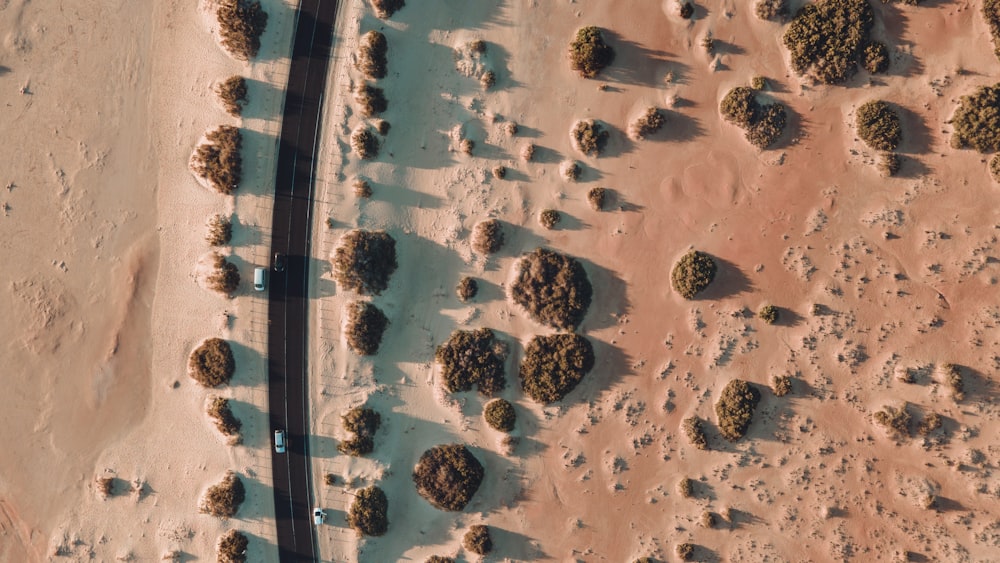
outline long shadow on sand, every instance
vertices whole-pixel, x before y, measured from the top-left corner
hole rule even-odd
[[[648,49],[639,44],[626,39],[616,32],[604,29],[604,33],[607,43],[615,49],[615,61],[598,76],[598,80],[606,80],[617,83],[647,86],[659,86],[668,72],[673,72],[675,80],[683,82],[688,72],[688,65],[667,59],[671,55],[663,51]],[[628,61],[629,65],[624,65],[621,61]]]
[[[710,301],[752,292],[754,288],[749,278],[734,263],[717,256],[713,256],[717,267],[717,271],[713,282],[701,293],[695,296],[694,301]]]

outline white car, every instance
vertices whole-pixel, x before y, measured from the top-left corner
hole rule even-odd
[[[274,445],[276,453],[282,454],[286,452],[286,437],[285,430],[280,429],[274,431]]]
[[[314,508],[313,513],[313,519],[315,525],[321,525],[325,522],[326,516],[326,512],[319,508]]]

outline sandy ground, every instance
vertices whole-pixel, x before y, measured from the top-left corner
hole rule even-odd
[[[460,2],[439,0],[405,8],[387,22],[375,19],[365,4],[355,1],[342,19],[329,108],[314,246],[327,256],[349,227],[386,229],[397,239],[400,266],[388,290],[373,300],[392,320],[376,357],[360,359],[340,339],[343,307],[357,296],[336,289],[327,265],[314,273],[316,303],[313,396],[315,474],[335,473],[339,484],[315,489],[332,516],[320,537],[325,560],[420,561],[430,555],[462,555],[461,536],[469,525],[482,522],[493,528],[496,550],[486,560],[628,561],[644,555],[674,561],[677,543],[694,543],[697,561],[894,561],[910,552],[915,561],[988,561],[1000,553],[997,468],[996,348],[998,339],[996,192],[979,154],[949,148],[947,121],[959,96],[990,82],[998,64],[977,4],[876,5],[876,35],[894,51],[890,74],[869,79],[863,72],[844,86],[818,86],[791,75],[780,38],[784,26],[758,20],[747,3],[699,4],[693,21],[680,20],[674,2]],[[581,258],[595,287],[595,300],[580,330],[595,344],[598,366],[569,398],[542,409],[520,394],[515,373],[525,344],[534,334],[547,333],[504,297],[516,257],[542,244]],[[518,406],[520,445],[507,457],[480,417],[483,400],[472,393],[443,398],[432,355],[453,329],[490,326],[511,345],[506,397]],[[376,84],[386,89],[390,130],[378,159],[363,163],[348,151],[348,133],[362,121],[349,91],[361,78],[349,63],[357,35],[371,29],[382,29],[389,41],[389,76]],[[452,441],[468,442],[487,468],[487,482],[463,513],[437,512],[415,494],[409,473],[424,448]],[[768,78],[769,96],[789,106],[791,126],[777,149],[759,152],[717,114],[719,99],[757,75]],[[854,108],[876,97],[904,107],[904,166],[899,178],[881,179],[852,127]],[[738,376],[758,385],[763,396],[747,438],[732,445],[717,435],[713,406],[726,382]],[[591,23],[609,30],[616,61],[598,80],[583,80],[570,71],[565,48],[577,28]],[[354,488],[374,483],[388,491],[391,529],[383,538],[360,540],[342,522]],[[714,286],[696,301],[685,301],[669,288],[669,267],[692,246],[715,255],[722,266]],[[367,401],[384,417],[373,456],[357,460],[337,454],[341,412]],[[942,431],[896,440],[872,422],[875,410],[906,400],[917,421],[933,411],[945,417]],[[488,42],[484,63],[497,73],[497,86],[488,92],[456,69],[455,49],[474,38]],[[613,129],[609,149],[601,158],[582,157],[567,135],[575,119],[600,119]],[[471,253],[467,238],[474,223],[491,216],[506,222],[508,245],[488,260]],[[650,105],[668,109],[666,130],[645,142],[625,137],[628,122]],[[710,451],[695,450],[680,431],[681,420],[694,414],[708,421]],[[962,366],[967,396],[954,401],[935,369],[948,361]],[[613,210],[594,212],[584,196],[595,185],[615,190]],[[464,274],[480,280],[480,297],[463,305],[453,287]],[[580,183],[566,183],[557,172],[565,159],[578,159],[585,167]],[[545,207],[560,210],[564,221],[552,232],[539,227],[536,216]],[[768,388],[773,375],[793,376],[793,392],[779,399]],[[781,322],[770,327],[753,316],[767,303],[781,307]],[[356,176],[371,179],[373,199],[357,200],[349,188]],[[523,163],[517,155],[527,141],[539,145],[537,162]],[[682,477],[695,479],[694,498],[681,498],[675,487]],[[477,143],[472,157],[458,152],[455,131]],[[713,529],[699,526],[703,511],[725,515]],[[715,57],[700,46],[708,32],[717,40]],[[498,163],[509,167],[505,181],[489,175]],[[917,374],[913,385],[895,378],[905,368]],[[508,119],[521,125],[512,139],[502,131]],[[921,505],[927,493],[937,498],[934,508]]]

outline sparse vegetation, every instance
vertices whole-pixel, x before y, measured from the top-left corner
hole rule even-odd
[[[972,94],[961,97],[959,105],[951,120],[954,131],[951,138],[951,146],[958,149],[972,148],[982,153],[1000,151],[1000,83],[990,86],[983,86],[979,88]]]
[[[496,83],[496,73],[492,70],[488,70],[483,72],[479,79],[481,86],[485,91],[493,87]]]
[[[701,44],[702,47],[708,55],[714,54],[715,47],[715,43],[714,39],[710,33],[703,37]]]
[[[442,510],[453,511],[461,511],[473,497],[481,484],[485,473],[483,466],[464,445],[458,444],[436,446],[426,451],[420,458],[413,472],[412,477],[419,494],[432,505]]]
[[[536,150],[536,145],[530,142],[523,145],[520,152],[520,155],[523,161],[530,162],[534,159],[534,155]]]
[[[226,295],[230,295],[238,289],[241,279],[238,267],[219,254],[215,254],[211,257],[213,262],[211,271],[206,277],[205,282],[208,288]]]
[[[357,301],[350,304],[347,308],[347,320],[345,331],[348,345],[359,355],[369,356],[377,353],[385,330],[389,323],[388,318],[378,307],[368,301]]]
[[[235,516],[245,499],[245,489],[240,477],[230,470],[219,483],[210,487],[203,498],[199,508],[199,512],[222,518],[230,518]]]
[[[214,420],[217,428],[222,434],[230,438],[230,445],[240,444],[240,433],[242,426],[241,421],[234,416],[232,412],[227,398],[219,397],[211,397],[207,412],[208,416]]]
[[[880,174],[884,177],[890,177],[894,176],[899,172],[902,163],[901,158],[898,154],[891,152],[884,152],[879,155],[878,169]]]
[[[361,37],[355,59],[355,67],[369,79],[377,79],[384,78],[387,73],[387,42],[383,33],[372,30],[367,32]]]
[[[376,87],[366,83],[362,83],[356,90],[354,96],[356,102],[361,106],[361,114],[366,117],[371,117],[382,113],[387,110],[388,104],[382,88]]]
[[[342,289],[355,291],[363,295],[369,294],[376,295],[387,289],[390,278],[397,268],[395,240],[387,232],[356,229],[344,235],[335,251],[332,261],[334,278]]]
[[[774,376],[772,380],[772,389],[775,396],[782,397],[786,395],[792,391],[792,381],[790,376],[784,375],[780,376]]]
[[[388,519],[387,515],[388,503],[385,493],[378,486],[370,486],[357,492],[348,512],[347,519],[348,523],[359,535],[372,536],[381,536],[385,534],[388,528]]]
[[[510,287],[511,295],[515,303],[525,308],[534,321],[554,328],[568,330],[575,329],[582,321],[590,305],[593,291],[591,284],[583,267],[576,259],[547,249],[539,248],[521,258],[517,266],[517,275]]]
[[[506,174],[506,167],[501,165],[493,167],[492,173],[495,178],[501,180],[505,178]]]
[[[629,134],[633,139],[641,140],[659,131],[665,123],[665,118],[662,112],[658,109],[654,107],[648,107],[645,112],[630,124],[629,129]]]
[[[561,215],[558,211],[550,209],[545,209],[539,213],[539,222],[544,228],[552,230],[561,220]]]
[[[567,181],[576,182],[582,173],[582,168],[579,163],[574,160],[567,160],[562,163],[561,168],[562,175]]]
[[[197,348],[193,351],[189,359],[189,375],[203,386],[214,388],[229,383],[235,370],[235,362],[231,347],[227,341],[217,338],[211,338],[206,340]]]
[[[214,246],[223,246],[229,244],[232,238],[232,222],[229,217],[225,217],[219,214],[215,214],[208,220],[208,231],[205,238],[209,245]]]
[[[475,142],[471,139],[465,138],[460,141],[459,145],[460,151],[464,154],[468,155],[472,155],[473,151],[475,147]]]
[[[595,360],[592,344],[585,337],[575,334],[556,334],[547,336],[535,336],[527,345],[519,373],[523,391],[536,402],[547,404],[561,400],[578,385],[585,375],[593,369]]]
[[[767,324],[771,325],[778,321],[779,317],[779,309],[773,305],[764,305],[757,313],[758,318],[765,322]]]
[[[378,157],[381,145],[377,137],[368,126],[362,125],[353,131],[350,138],[351,146],[355,154],[360,158],[364,160],[370,160]]]
[[[694,5],[690,2],[682,2],[679,13],[682,19],[691,19],[694,14]]]
[[[935,412],[928,413],[918,426],[918,431],[920,435],[927,436],[942,427],[943,423],[943,417]]]
[[[886,102],[879,100],[873,100],[861,105],[856,112],[856,125],[857,133],[870,148],[881,151],[892,151],[899,147],[902,136],[901,121],[897,112]]]
[[[463,537],[463,546],[469,551],[478,555],[485,555],[491,552],[493,548],[493,543],[487,526],[483,525],[472,525]]]
[[[491,396],[502,390],[506,385],[504,370],[506,350],[502,342],[495,339],[493,331],[487,328],[481,328],[473,331],[455,330],[445,343],[438,347],[435,356],[436,361],[442,365],[442,375],[445,388],[451,393],[469,391],[475,384],[482,395]]]
[[[222,46],[237,60],[248,61],[257,56],[260,48],[260,37],[264,33],[268,19],[268,15],[263,9],[260,2],[244,0],[220,0],[217,15]]]
[[[352,438],[342,441],[338,444],[338,451],[346,455],[357,456],[367,455],[374,450],[374,436],[381,423],[381,418],[378,412],[368,407],[356,406],[342,416],[342,421],[345,431],[355,434]]]
[[[703,426],[702,420],[696,416],[692,416],[684,419],[682,428],[690,444],[700,450],[705,450],[709,449],[706,435]]]
[[[231,529],[221,536],[217,545],[218,559],[218,563],[245,563],[247,559],[248,537],[241,532]]]
[[[223,125],[206,134],[206,142],[198,146],[192,158],[192,167],[195,173],[207,181],[211,187],[221,194],[230,195],[237,189],[241,180],[242,168],[242,158],[241,154],[242,136],[239,128],[227,125]]]
[[[216,92],[226,111],[234,117],[238,117],[242,114],[242,110],[248,99],[247,97],[248,91],[246,79],[242,76],[234,75],[217,85]]]
[[[715,527],[717,523],[717,518],[715,514],[710,511],[705,510],[702,514],[699,520],[700,525],[704,528],[710,529]]]
[[[478,283],[474,278],[468,277],[463,277],[460,281],[456,288],[456,293],[458,297],[463,303],[475,298],[478,292]]]
[[[591,119],[577,121],[571,132],[571,138],[575,148],[579,151],[586,155],[595,156],[599,156],[606,146],[610,136],[607,130],[599,123]]]
[[[370,184],[367,180],[357,179],[352,186],[353,192],[356,197],[366,199],[371,198],[373,194],[373,191]]]
[[[686,477],[678,481],[677,488],[678,494],[683,498],[689,499],[694,497],[694,481],[691,479]]]
[[[477,223],[473,229],[471,240],[471,245],[474,250],[482,254],[493,254],[499,252],[503,247],[505,240],[504,230],[501,222],[496,219],[489,219]]]
[[[115,492],[114,487],[114,478],[110,477],[95,477],[95,486],[98,493],[104,500],[114,495]]]
[[[588,193],[587,199],[591,206],[596,211],[600,211],[604,209],[607,201],[607,192],[606,188],[600,187],[596,187],[591,189]]]
[[[518,133],[519,127],[517,123],[513,121],[509,121],[504,124],[503,128],[506,135],[512,137]]]
[[[788,0],[758,0],[753,7],[758,18],[765,20],[783,20],[788,16],[789,12]]]
[[[388,19],[396,12],[405,6],[404,0],[370,0],[373,9],[378,17],[382,19]]]
[[[1000,0],[984,0],[982,9],[984,18],[990,30],[994,46],[994,54],[1000,59]]]
[[[911,416],[908,403],[904,403],[902,407],[898,408],[888,405],[884,406],[881,411],[877,411],[874,415],[874,420],[892,434],[899,437],[904,437],[909,435],[910,430]]]
[[[863,56],[862,49],[868,42],[870,33],[874,23],[874,12],[867,0],[820,0],[813,3],[806,3],[797,13],[783,36],[783,42],[790,51],[793,70],[800,75],[811,75],[824,84],[836,84],[849,78],[856,72],[859,59]]]
[[[709,254],[700,251],[691,250],[676,263],[671,274],[672,287],[685,299],[692,299],[699,293],[705,290],[714,279],[717,269],[716,263]]]
[[[723,99],[720,105],[720,111],[725,120],[731,122],[744,129],[746,139],[753,145],[761,149],[766,149],[776,142],[784,130],[787,119],[787,113],[784,106],[779,103],[762,105],[757,102],[755,91],[751,88],[743,86],[738,86],[729,91]]]
[[[615,55],[614,50],[605,41],[600,28],[593,26],[588,26],[578,30],[574,39],[570,44],[569,52],[572,69],[579,72],[584,78],[594,78],[605,68],[612,63]]]
[[[694,556],[694,545],[689,543],[681,543],[676,546],[676,552],[678,557],[683,561],[692,561]]]
[[[953,364],[948,363],[941,366],[941,370],[943,382],[951,391],[955,401],[960,401],[964,399],[965,392],[963,379],[960,369]]]
[[[861,59],[862,66],[871,74],[877,74],[886,72],[888,70],[890,61],[888,47],[883,43],[874,41],[866,44],[862,52]]]
[[[516,422],[516,413],[513,405],[509,402],[501,398],[497,398],[487,403],[484,408],[483,414],[484,418],[489,426],[494,429],[503,432],[509,432],[513,430]]]
[[[751,422],[754,410],[760,399],[760,394],[758,390],[741,379],[733,379],[725,386],[719,400],[714,407],[719,421],[718,424],[719,430],[723,437],[730,441],[737,441],[745,435]]]

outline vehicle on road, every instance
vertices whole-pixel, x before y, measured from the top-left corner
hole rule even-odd
[[[274,430],[274,442],[275,452],[281,454],[286,452],[286,434],[284,429]]]
[[[319,508],[314,508],[313,515],[313,520],[315,525],[321,525],[325,522],[326,516],[326,512]]]
[[[273,258],[273,267],[275,272],[283,272],[285,269],[285,256],[279,252],[275,252]]]
[[[265,287],[265,281],[266,269],[262,267],[256,267],[254,274],[254,289],[257,291],[264,291]]]

